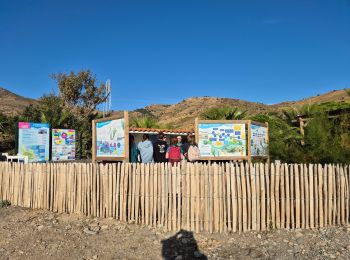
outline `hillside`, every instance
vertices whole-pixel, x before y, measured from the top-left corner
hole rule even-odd
[[[27,106],[31,104],[35,104],[37,101],[33,99],[23,97],[13,93],[1,87],[0,88],[0,112],[9,115],[15,115],[22,111]]]
[[[154,105],[148,106],[142,109],[138,109],[130,112],[130,117],[137,117],[142,115],[155,117],[163,124],[170,123],[177,128],[193,128],[195,117],[199,117],[203,112],[212,107],[229,106],[234,106],[248,111],[248,113],[253,115],[260,113],[278,112],[289,107],[298,107],[310,103],[339,102],[350,102],[350,97],[345,90],[338,90],[297,101],[288,101],[272,105],[268,105],[260,103],[252,102],[237,99],[206,97],[195,97],[186,99],[177,104],[169,105]],[[117,111],[113,114],[122,115],[122,111]]]
[[[350,102],[350,95],[344,90],[336,90],[331,92],[297,101],[287,101],[272,105],[268,105],[260,103],[228,98],[204,97],[192,97],[175,104],[169,105],[159,104],[152,105],[132,111],[130,111],[130,117],[149,116],[157,118],[160,123],[165,124],[170,123],[176,128],[193,128],[195,117],[199,117],[203,112],[212,107],[231,106],[238,107],[245,110],[250,114],[277,112],[289,107],[297,107],[305,104],[312,103],[337,102]],[[14,115],[21,111],[30,104],[36,103],[38,101],[31,99],[22,97],[11,92],[3,88],[0,88],[0,112]],[[122,111],[114,111],[112,115],[122,115]]]

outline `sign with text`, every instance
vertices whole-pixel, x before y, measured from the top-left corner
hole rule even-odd
[[[45,162],[49,160],[50,130],[50,125],[47,123],[40,123],[22,122],[18,122],[18,154],[22,156],[27,156],[29,162]]]

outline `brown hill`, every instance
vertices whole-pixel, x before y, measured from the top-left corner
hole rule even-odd
[[[1,87],[0,88],[0,112],[1,112],[7,115],[16,115],[22,111],[28,105],[37,103],[39,101],[32,99],[23,97],[13,93]]]
[[[349,94],[350,89],[345,89],[341,90],[334,90],[330,92],[307,98],[297,101],[290,101],[282,102],[278,104],[274,105],[271,106],[281,108],[284,107],[294,107],[301,106],[305,104],[323,103],[328,102],[350,102],[350,92]]]
[[[285,108],[292,107],[297,107],[309,103],[340,102],[350,102],[350,95],[347,93],[349,89],[347,90],[338,90],[297,101],[288,101],[272,105],[268,105],[260,103],[228,98],[204,97],[194,97],[186,99],[176,104],[168,105],[151,105],[143,108],[130,111],[130,117],[149,116],[156,118],[162,124],[170,124],[177,128],[192,128],[194,124],[194,118],[199,116],[208,109],[213,107],[232,106],[247,110],[249,114],[265,113],[272,112],[278,112]],[[0,88],[0,112],[12,115],[17,114],[30,104],[38,102],[37,100],[22,97],[11,92],[3,88]],[[122,111],[115,111],[112,115],[122,115]]]

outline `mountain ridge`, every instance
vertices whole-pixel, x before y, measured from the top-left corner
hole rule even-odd
[[[235,98],[228,98],[210,97],[206,96],[202,97],[190,97],[174,104],[152,104],[148,106],[130,111],[130,117],[147,116],[155,117],[161,124],[171,124],[176,128],[193,127],[194,123],[194,118],[198,117],[208,109],[214,107],[231,106],[238,107],[253,115],[258,113],[265,114],[271,112],[279,112],[286,108],[301,106],[305,104],[312,103],[339,102],[350,102],[350,96],[345,88],[341,90],[335,90],[319,95],[306,98],[301,100],[293,101],[286,101],[270,105],[257,102],[243,100]],[[39,102],[38,100],[23,97],[12,92],[0,86],[0,112],[9,115],[15,115],[20,113],[27,106],[31,104],[35,104]],[[111,115],[122,115],[122,111],[113,111]]]

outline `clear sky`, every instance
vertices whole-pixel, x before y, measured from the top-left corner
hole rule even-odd
[[[191,96],[212,96],[236,98],[270,104],[288,100],[295,100],[332,90],[350,87],[350,0],[287,0],[283,1],[255,0],[222,0],[218,1],[194,0],[154,0],[96,1],[0,0],[0,85],[20,95],[36,98],[56,88],[55,82],[48,76],[53,73],[90,68],[101,81],[111,80],[114,109],[135,109],[151,104],[174,103]]]

